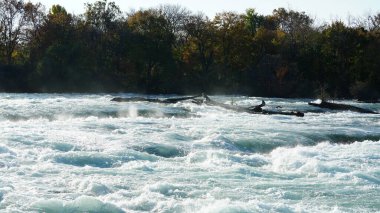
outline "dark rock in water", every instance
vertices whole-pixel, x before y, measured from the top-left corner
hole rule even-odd
[[[190,100],[199,97],[199,95],[197,96],[192,96],[176,98],[168,98],[164,99],[150,98],[136,97],[126,98],[118,97],[111,99],[111,101],[118,102],[130,102],[143,101],[157,103],[166,103],[168,104],[173,103],[177,103],[181,101]]]
[[[324,101],[323,100],[320,104],[316,103],[309,102],[308,104],[312,106],[329,109],[334,110],[344,110],[357,112],[361,113],[378,114],[378,113],[371,110],[366,109],[350,105],[344,104],[332,103]]]
[[[262,112],[263,111],[262,108],[263,107],[267,104],[265,102],[263,99],[262,102],[260,105],[249,107],[248,110],[255,112]]]
[[[291,116],[304,117],[304,113],[299,111],[275,111],[263,110],[262,112],[263,114],[274,115],[287,115]]]
[[[351,144],[356,142],[371,141],[379,141],[380,139],[380,134],[378,135],[356,135],[338,134],[330,134],[332,135],[327,135],[327,137],[330,142],[330,143],[337,144]],[[325,141],[327,140],[322,140]]]
[[[204,95],[204,99],[203,103],[204,103],[211,106],[216,106],[231,110],[238,112],[244,112],[252,114],[256,114],[275,115],[287,115],[292,116],[303,117],[304,113],[297,111],[274,111],[261,109],[266,105],[264,100],[260,105],[249,107],[244,107],[226,104],[217,102],[212,100],[206,95]]]
[[[206,95],[202,95],[192,96],[176,98],[159,99],[151,98],[147,98],[137,97],[127,98],[117,97],[112,99],[111,101],[118,102],[126,102],[143,101],[157,103],[162,103],[167,104],[176,103],[181,101],[190,100],[194,103],[197,104],[205,104],[213,106],[217,106],[238,112],[245,112],[253,114],[266,114],[270,115],[274,114],[285,115],[289,115],[293,116],[302,117],[304,116],[304,113],[296,111],[285,112],[281,111],[271,111],[261,109],[266,105],[264,101],[259,105],[246,108],[244,107],[237,106],[220,103],[217,102],[212,100]],[[200,97],[204,98],[202,99],[196,99]]]
[[[141,101],[145,101],[150,100],[145,98],[139,97],[135,97],[127,98],[117,97],[112,99],[111,100],[111,101],[118,102],[132,102]]]

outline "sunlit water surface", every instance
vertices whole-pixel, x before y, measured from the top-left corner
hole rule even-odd
[[[0,95],[0,212],[380,212],[380,115],[325,111],[306,105],[309,100],[291,99],[264,99],[269,110],[281,105],[283,110],[293,110],[308,111],[303,118],[279,115],[256,115],[233,112],[222,108],[199,105],[188,102],[173,104],[162,104],[141,102],[123,103],[109,102],[115,95],[127,97],[134,94],[96,95],[44,94],[4,94]],[[261,98],[216,96],[212,98],[220,102],[247,106],[261,104]],[[370,109],[380,112],[380,104],[360,104],[350,101],[346,102]]]

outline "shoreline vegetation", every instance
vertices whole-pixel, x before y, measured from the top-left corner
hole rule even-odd
[[[281,8],[275,9],[271,15],[259,15],[254,9],[248,8],[245,13],[225,12],[218,13],[215,17],[207,17],[203,14],[190,11],[178,5],[162,5],[155,8],[124,12],[113,2],[104,0],[85,4],[85,12],[81,14],[69,14],[64,7],[57,5],[47,9],[41,4],[14,0],[1,0],[0,5],[0,92],[41,92],[45,93],[100,92],[124,92],[154,94],[239,94],[252,96],[293,98],[317,97],[323,100],[349,98],[367,102],[378,102],[380,95],[380,13],[360,18],[352,18],[348,24],[338,20],[316,26],[313,19],[304,12]]]

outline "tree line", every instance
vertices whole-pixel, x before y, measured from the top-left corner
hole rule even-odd
[[[156,8],[124,12],[113,2],[105,0],[85,4],[85,13],[78,15],[68,13],[65,8],[59,5],[52,6],[47,12],[41,3],[26,3],[21,0],[1,0],[0,5],[0,91],[13,92],[105,92],[174,93],[180,94],[205,92],[214,93],[285,97],[313,97],[317,95],[344,98],[377,99],[380,94],[380,13],[355,20],[348,25],[339,20],[317,26],[315,20],[305,13],[283,8],[274,9],[272,15],[260,15],[253,9],[247,9],[245,13],[226,12],[218,13],[212,20],[201,13],[194,13],[178,5],[163,5]]]

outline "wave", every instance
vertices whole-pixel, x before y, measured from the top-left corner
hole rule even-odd
[[[375,141],[380,141],[380,134],[349,134],[327,133],[322,132],[316,133],[312,133],[282,132],[280,131],[276,134],[271,134],[264,132],[260,133],[254,133],[254,137],[249,137],[243,138],[230,135],[215,134],[207,136],[195,142],[196,146],[210,147],[215,149],[226,150],[234,152],[251,153],[263,153],[261,154],[269,153],[278,148],[284,147],[287,148],[292,148],[298,146],[317,146],[318,144],[328,142],[332,144],[351,144],[356,142]]]
[[[375,132],[369,133],[357,132],[343,133],[339,133],[339,131],[335,131],[337,133],[333,133],[334,131],[328,131],[330,132],[306,133],[301,133],[299,137],[302,137],[303,139],[298,141],[297,145],[313,146],[317,145],[321,143],[328,142],[332,144],[351,144],[356,142],[373,141],[379,141],[380,139],[380,134]]]
[[[153,161],[157,160],[153,157],[148,155],[144,155],[138,152],[128,151],[126,153],[122,152],[111,154],[100,153],[92,152],[70,152],[59,154],[54,154],[53,160],[57,163],[64,164],[72,166],[81,167],[89,166],[99,168],[109,168],[120,167],[124,163],[132,161]]]
[[[50,213],[61,212],[83,212],[102,213],[106,212],[113,213],[122,213],[126,212],[113,204],[101,201],[93,197],[86,196],[82,196],[72,201],[65,201],[56,199],[48,200],[44,200],[36,202],[32,205],[30,210],[34,211]]]
[[[324,174],[342,177],[342,174],[346,174],[352,177],[356,177],[378,184],[380,179],[372,177],[371,173],[378,172],[377,164],[380,157],[377,153],[380,151],[380,141],[369,141],[367,140],[362,142],[356,142],[349,144],[334,144],[327,142],[312,146],[281,147],[274,150],[268,155],[269,169],[279,173],[294,173],[312,175],[319,175]],[[362,162],[364,158],[366,162]],[[360,173],[361,171],[365,173]]]
[[[189,153],[188,152],[178,147],[160,144],[150,144],[150,145],[139,147],[134,147],[134,149],[141,152],[145,152],[149,154],[161,157],[168,158],[183,157],[187,155]]]

